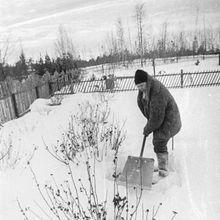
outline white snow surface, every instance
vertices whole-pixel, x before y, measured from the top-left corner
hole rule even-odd
[[[175,138],[173,153],[169,142],[168,146],[170,153],[174,154],[174,161],[175,171],[170,173],[168,177],[153,186],[151,190],[144,190],[138,212],[137,219],[141,219],[142,208],[152,210],[152,207],[162,203],[156,219],[171,219],[174,211],[179,212],[174,219],[181,220],[220,220],[220,191],[219,187],[220,179],[220,149],[219,145],[220,139],[219,135],[220,125],[220,87],[206,87],[202,88],[170,89],[180,109],[183,127],[179,134]],[[0,177],[0,220],[19,220],[24,219],[18,207],[17,198],[24,207],[29,206],[39,215],[43,215],[43,219],[47,219],[37,205],[41,203],[43,207],[44,202],[38,192],[31,173],[26,164],[29,159],[40,184],[45,184],[51,181],[51,172],[58,182],[62,183],[68,175],[64,165],[57,161],[46,151],[44,142],[48,145],[55,143],[61,138],[63,131],[67,128],[69,117],[77,112],[78,104],[85,101],[96,102],[98,94],[84,94],[80,93],[65,97],[60,106],[49,106],[47,100],[37,100],[30,106],[31,111],[22,117],[5,123],[0,132],[1,138],[1,148],[3,148],[3,141],[7,142],[10,136],[13,146],[13,152],[12,157],[21,159],[8,168],[5,164],[1,164]],[[122,122],[125,120],[126,139],[119,152],[119,170],[122,170],[128,155],[139,156],[143,136],[142,132],[146,121],[139,110],[136,101],[137,91],[112,94],[109,103],[111,110],[115,118]],[[104,201],[107,192],[108,208],[108,219],[113,219],[112,201],[113,197],[113,182],[110,178],[112,174],[112,155],[107,155],[103,161],[97,165],[97,186],[99,198]],[[144,156],[156,159],[153,149],[151,134],[147,139]],[[82,165],[74,169],[74,178],[86,178],[86,168]],[[135,190],[129,189],[129,202],[134,202],[136,198]],[[125,193],[125,187],[119,186],[121,193]],[[30,219],[38,219],[34,217]]]
[[[179,59],[179,61],[178,62],[174,61],[175,62],[171,63],[164,64],[162,59],[158,59],[156,62],[155,70],[156,74],[160,74],[158,73],[165,74],[169,73],[172,74],[177,74],[181,72],[182,69],[184,73],[188,72],[209,71],[211,71],[220,70],[220,65],[218,65],[218,55],[209,55],[211,56],[206,56],[203,60],[202,56],[196,57],[191,57]],[[121,66],[118,69],[117,67],[110,70],[105,70],[104,75],[113,74],[116,76],[133,76],[135,71],[137,68],[141,68],[139,62],[138,63],[136,59],[135,64],[136,65],[130,66],[128,68]],[[153,66],[149,62],[145,65],[144,66],[144,70],[148,72],[149,74],[153,75]],[[92,67],[87,69],[85,78],[90,79],[94,72],[93,73],[94,68]],[[101,72],[95,74],[97,78],[99,78],[104,74],[100,71]],[[195,65],[196,61],[199,60],[199,65]],[[100,68],[96,67],[101,70],[101,66],[99,66],[99,67]]]

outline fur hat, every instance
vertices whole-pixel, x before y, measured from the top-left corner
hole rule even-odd
[[[144,82],[147,82],[148,78],[148,76],[147,72],[146,72],[142,70],[139,70],[139,69],[135,72],[135,76],[134,81],[136,85]]]

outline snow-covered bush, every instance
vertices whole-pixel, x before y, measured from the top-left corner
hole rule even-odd
[[[67,220],[72,219],[88,219],[101,220],[112,219],[116,220],[131,219],[137,219],[137,212],[142,196],[142,189],[132,188],[136,194],[136,201],[129,201],[128,194],[128,189],[126,186],[126,191],[120,191],[117,181],[119,174],[117,167],[118,163],[118,152],[125,138],[124,125],[110,120],[111,116],[107,102],[100,104],[86,102],[79,105],[79,111],[70,118],[68,129],[62,134],[62,138],[53,145],[48,145],[45,143],[46,148],[50,155],[65,166],[67,173],[66,179],[62,180],[56,178],[55,174],[51,173],[50,177],[52,182],[48,181],[46,185],[41,185],[30,163],[27,162],[39,193],[44,200],[45,206],[41,206],[42,215],[44,215],[51,219]],[[38,218],[43,219],[36,211],[29,207],[22,208],[20,201],[18,199],[18,204],[22,213],[26,220]],[[152,215],[152,219],[155,218],[159,209],[162,204],[160,203],[156,210],[153,206]],[[148,208],[142,213],[142,217],[147,220],[150,215]],[[102,182],[109,181],[111,185],[111,190],[102,186]],[[112,175],[107,179],[106,175],[102,175],[106,171]],[[110,158],[111,162],[111,166],[105,167]],[[108,189],[111,193],[111,195],[108,194]]]
[[[61,104],[63,99],[64,99],[64,96],[62,95],[57,94],[57,95],[52,96],[50,99],[50,105],[60,105]]]
[[[58,140],[56,145],[47,147],[48,151],[56,158],[66,164],[70,159],[72,162],[76,161],[78,156],[82,156],[79,154],[86,152],[90,156],[95,156],[96,160],[102,161],[104,156],[108,151],[107,147],[108,148],[117,149],[115,148],[120,147],[116,145],[119,144],[114,138],[115,132],[117,133],[119,128],[112,123],[108,123],[108,118],[110,114],[108,103],[100,104],[93,104],[86,102],[78,105],[79,110],[76,114],[71,116],[69,121],[68,130],[63,133],[61,140]]]
[[[112,156],[112,162],[113,168],[110,172],[112,173],[112,183],[114,186],[113,204],[115,212],[116,219],[122,219],[119,218],[126,207],[127,201],[126,196],[121,196],[118,190],[116,179],[118,175],[117,172],[117,156],[119,148],[122,144],[125,138],[125,133],[122,126],[114,122],[109,122],[110,111],[107,103],[102,104],[92,104],[88,102],[79,105],[79,112],[70,118],[68,130],[63,133],[62,139],[57,141],[57,144],[50,146],[46,146],[46,148],[51,155],[66,166],[68,173],[67,179],[61,184],[56,183],[55,176],[51,174],[54,184],[46,184],[45,186],[41,187],[33,170],[30,163],[28,162],[29,167],[32,173],[38,190],[46,204],[50,214],[58,219],[107,219],[107,198],[103,199],[103,195],[100,195],[98,188],[99,178],[96,174],[97,170],[97,164],[102,163],[107,156]],[[19,200],[18,202],[22,213],[26,219],[30,219],[29,215],[31,214],[28,208],[22,209]],[[86,174],[79,178],[76,171],[78,167],[82,167]]]

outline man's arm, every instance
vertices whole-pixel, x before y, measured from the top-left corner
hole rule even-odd
[[[150,133],[158,129],[162,124],[164,120],[166,107],[165,101],[164,101],[162,96],[158,95],[156,95],[156,96],[152,98],[150,106],[150,110],[149,119],[144,129],[144,134],[148,136]]]

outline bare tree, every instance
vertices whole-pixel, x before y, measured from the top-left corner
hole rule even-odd
[[[167,47],[166,49],[167,44],[168,32],[167,33],[168,23],[166,22],[165,21],[162,25],[162,34],[161,38],[162,48],[162,56],[165,57],[166,51]]]
[[[138,54],[140,55],[141,61],[141,65],[143,68],[143,62],[144,46],[144,20],[143,22],[146,12],[145,14],[144,3],[140,3],[142,4],[137,4],[135,7],[135,16],[137,28],[137,40],[138,40],[137,44]]]
[[[196,6],[195,19],[195,36],[193,37],[197,37],[199,32],[199,29],[198,24],[199,26],[199,21],[200,9],[198,5]]]
[[[58,30],[58,37],[56,41],[55,42],[55,48],[56,52],[59,57],[62,57],[68,54],[75,58],[77,57],[75,48],[73,42],[73,41],[69,34],[63,26],[61,25]]]
[[[118,51],[119,51],[118,48],[117,39],[113,32],[114,31],[112,31],[108,33],[106,39],[106,45],[107,53],[113,57],[115,59],[111,61],[114,61],[112,62],[117,61]]]
[[[214,33],[213,27],[211,25],[210,23],[209,28],[207,28],[206,33],[207,39],[206,37],[207,41],[207,49],[213,51],[214,51],[216,39],[216,37]]]
[[[8,60],[9,57],[12,52],[12,46],[10,42],[10,37],[8,37],[5,42],[5,44],[1,47],[0,48],[0,77],[1,79],[5,79],[6,78],[6,74],[4,70],[4,66],[7,64]]]
[[[216,49],[220,50],[220,27],[219,25],[216,31],[216,46],[217,48]]]
[[[203,19],[203,38],[202,42],[203,52],[203,59],[205,59],[204,53],[207,51],[207,40],[206,25],[206,19],[204,14]]]
[[[126,46],[125,45],[124,30],[122,23],[122,21],[120,17],[117,19],[116,26],[116,31],[118,43],[119,57],[120,55],[119,59],[123,61],[123,64],[125,64],[125,50]]]
[[[177,46],[176,44],[177,52],[177,56],[180,55],[180,56],[183,55],[186,48],[186,33],[184,28],[184,24],[180,23],[179,27],[180,27],[179,33],[178,31],[177,34]]]

